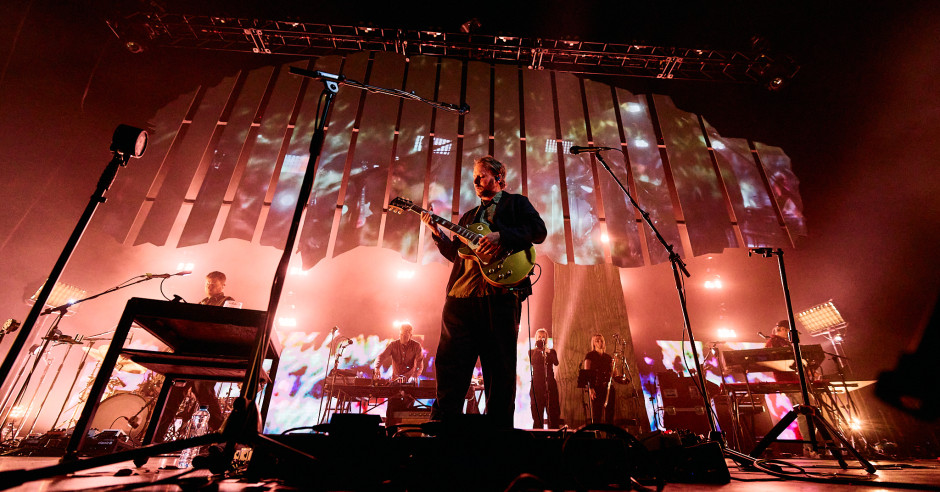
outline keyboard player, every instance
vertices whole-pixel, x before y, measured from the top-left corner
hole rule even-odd
[[[781,320],[772,328],[772,335],[765,341],[765,347],[791,347],[792,344],[789,337],[790,324],[788,320]],[[775,381],[779,383],[788,382],[799,383],[799,377],[794,364],[794,370],[788,371],[773,370]],[[801,435],[804,440],[809,439],[809,430],[804,417],[796,418]],[[802,393],[784,393],[793,405],[802,404]],[[804,457],[811,458],[819,457],[818,455],[812,448],[811,444],[804,444],[803,449]],[[804,373],[808,384],[811,384],[812,378],[809,373]]]
[[[378,379],[381,366],[389,359],[391,359],[392,375],[391,382],[403,383],[416,382],[423,369],[423,348],[419,342],[413,339],[413,325],[404,322],[400,326],[400,339],[390,342],[386,348],[375,360],[372,365],[374,378]],[[414,406],[414,398],[403,394],[401,397],[390,398],[388,402],[387,415],[395,411],[405,410]]]

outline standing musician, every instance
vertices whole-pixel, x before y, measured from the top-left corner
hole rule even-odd
[[[446,288],[446,298],[442,314],[441,334],[435,362],[437,381],[437,397],[433,405],[431,419],[449,421],[461,414],[477,357],[481,360],[488,415],[493,426],[510,429],[513,425],[516,374],[516,343],[521,312],[521,303],[531,290],[531,283],[527,276],[512,289],[490,283],[475,260],[459,257],[458,250],[463,243],[458,235],[450,239],[434,222],[431,214],[423,211],[422,220],[432,231],[432,237],[442,255],[454,264]],[[481,199],[480,205],[464,214],[459,222],[463,227],[477,222],[487,224],[492,231],[481,239],[476,250],[477,254],[495,255],[501,251],[518,251],[531,248],[533,243],[542,243],[547,235],[546,226],[526,196],[505,192],[506,167],[491,156],[483,156],[474,162],[473,176],[476,195]]]
[[[544,415],[547,410],[548,416],[548,428],[553,429],[560,428],[560,418],[559,395],[553,367],[560,365],[556,350],[547,348],[548,331],[543,328],[536,331],[536,348],[529,351],[530,362],[532,370],[532,383],[530,395],[530,402],[533,419],[533,427],[540,429],[544,427]]]
[[[179,416],[185,424],[189,419],[196,408],[192,407],[180,408],[183,401],[188,391],[192,390],[199,406],[207,406],[209,413],[209,432],[216,430],[220,427],[224,420],[220,404],[215,391],[215,382],[204,380],[186,380],[174,385],[168,394],[163,413],[159,421],[154,438],[155,442],[160,442],[164,440],[168,429],[172,422]],[[232,297],[225,295],[223,291],[226,283],[226,275],[219,271],[213,271],[206,275],[205,291],[206,296],[199,304],[214,306],[222,306],[228,301],[234,301]]]
[[[606,342],[604,336],[596,333],[592,338],[592,350],[586,354],[583,365],[584,368],[593,372],[593,377],[591,378],[589,391],[591,402],[593,423],[598,423],[602,422],[612,424],[614,419],[616,398],[615,388],[610,384],[613,370],[613,359],[610,355],[605,353],[606,349]]]

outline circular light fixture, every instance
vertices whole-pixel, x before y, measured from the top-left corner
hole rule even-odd
[[[133,157],[138,158],[142,156],[146,148],[148,140],[148,136],[147,132],[141,129],[122,124],[115,129],[112,139],[110,150],[118,153],[125,157],[125,163],[129,157]]]

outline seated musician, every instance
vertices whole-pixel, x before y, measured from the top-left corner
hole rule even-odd
[[[204,380],[178,380],[169,392],[162,415],[154,435],[154,442],[160,442],[164,441],[169,427],[176,418],[180,418],[185,426],[198,406],[207,406],[209,413],[209,433],[219,429],[224,420],[218,398],[215,391],[215,382]],[[199,304],[214,306],[222,306],[227,302],[235,299],[223,293],[226,281],[226,275],[219,271],[213,271],[206,275],[205,291],[206,296]],[[198,404],[180,407],[190,389]]]
[[[765,347],[791,347],[792,343],[789,338],[790,324],[788,320],[781,320],[772,328],[772,335],[765,341]],[[794,365],[794,370],[790,371],[785,371],[773,370],[774,378],[776,382],[799,383],[799,376]],[[809,439],[809,428],[804,417],[799,417],[797,422],[800,433],[804,440]],[[793,405],[802,404],[802,394],[798,392],[787,392],[784,393]],[[804,443],[803,450],[803,456],[807,458],[816,458],[820,455],[813,449],[811,444]],[[811,372],[804,372],[808,383],[812,382]],[[809,389],[813,388],[810,384]]]
[[[791,343],[789,339],[789,320],[781,320],[773,327],[771,335],[765,342],[765,347],[790,347]],[[773,370],[775,382],[799,382],[798,374],[794,371],[785,371]]]
[[[391,359],[392,374],[391,381],[399,383],[417,382],[423,370],[423,348],[420,343],[413,339],[413,325],[404,322],[400,326],[400,339],[390,342],[384,351],[373,361],[373,377],[379,379],[381,366]],[[389,399],[387,414],[413,407],[414,398],[403,394],[402,396]]]

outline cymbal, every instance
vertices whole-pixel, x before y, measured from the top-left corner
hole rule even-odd
[[[139,364],[131,360],[124,357],[125,356],[120,356],[115,368],[120,372],[132,374],[142,374],[148,370]]]
[[[123,356],[119,356],[114,368],[120,372],[132,374],[142,374],[148,370],[139,364],[138,364]],[[91,357],[97,360],[102,361],[105,357],[107,353],[107,349],[103,348],[92,348],[83,346],[82,349]]]

